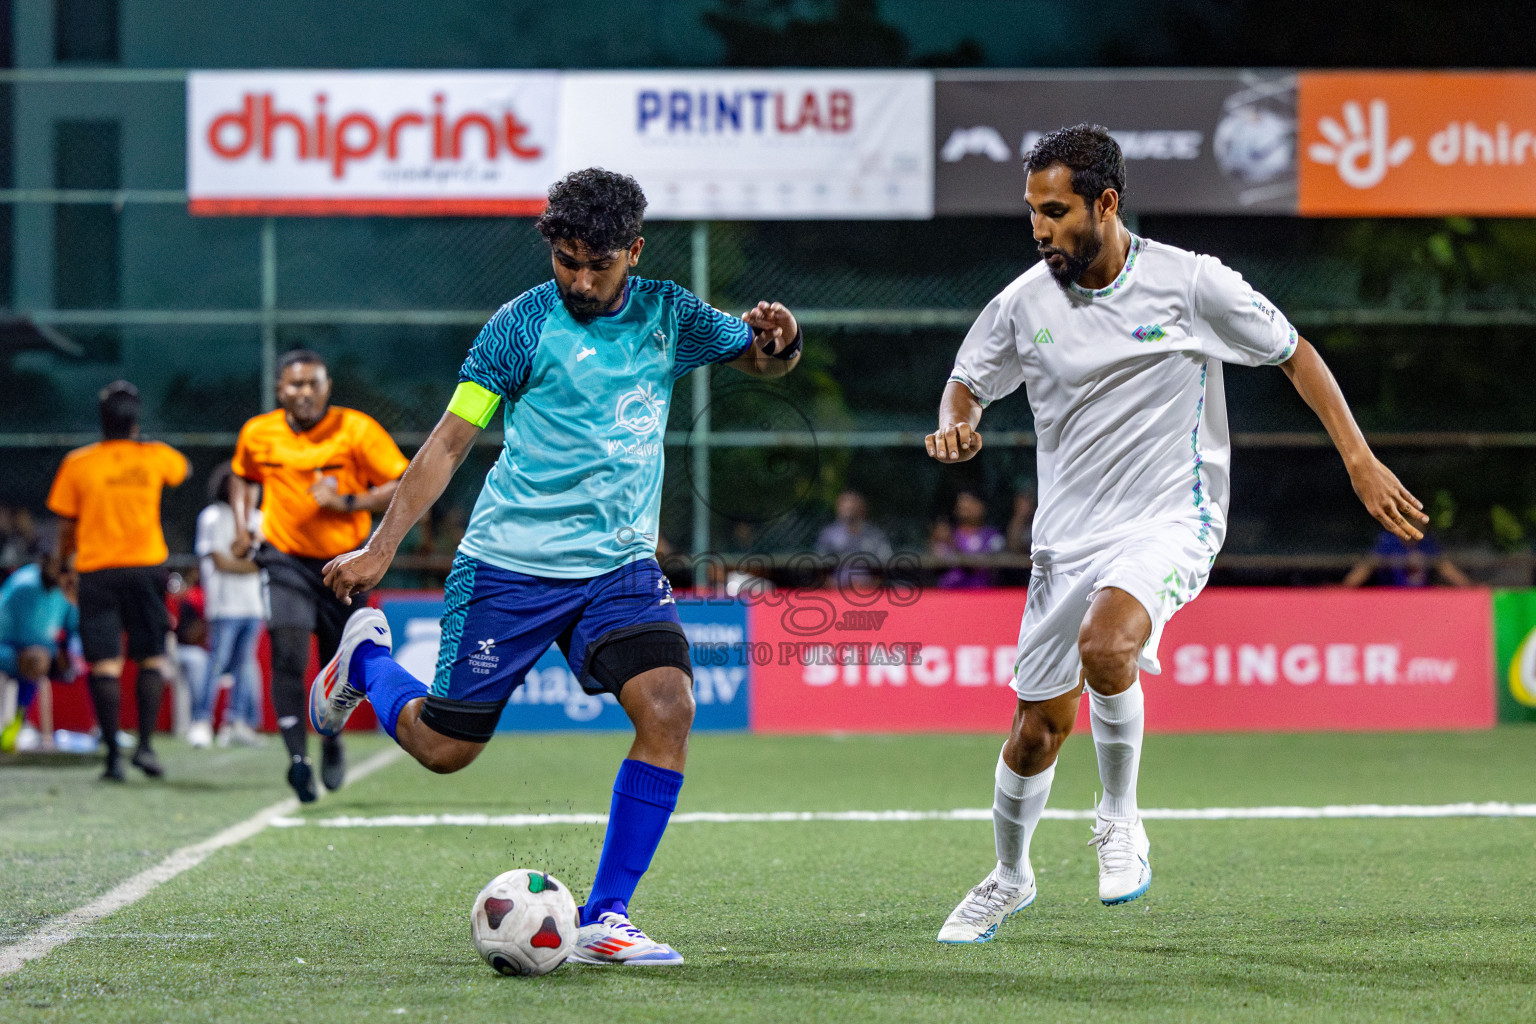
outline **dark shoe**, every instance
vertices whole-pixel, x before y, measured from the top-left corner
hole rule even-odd
[[[131,759],[131,763],[151,778],[160,778],[164,776],[164,770],[153,750],[137,749]]]
[[[344,750],[341,741],[334,739],[329,739],[322,743],[322,754],[321,777],[323,784],[328,791],[336,791],[344,784],[346,776],[346,766]]]
[[[299,801],[303,803],[315,802],[318,796],[315,786],[311,763],[307,757],[294,756],[287,774],[287,782],[294,790]]]
[[[103,773],[100,777],[101,781],[105,781],[122,783],[126,781],[126,775],[119,755],[113,755],[106,760]]]

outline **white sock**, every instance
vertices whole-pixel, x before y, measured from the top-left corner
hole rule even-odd
[[[1004,884],[1017,886],[1032,882],[1033,876],[1029,858],[1030,841],[1046,805],[1054,774],[1054,763],[1039,774],[1028,777],[1018,776],[1005,764],[1000,754],[997,764],[993,811],[995,844],[998,858],[997,877]]]
[[[1144,729],[1144,693],[1138,679],[1130,688],[1115,696],[1105,696],[1090,690],[1090,717],[1103,791],[1098,812],[1104,817],[1134,819],[1138,814],[1136,788]]]

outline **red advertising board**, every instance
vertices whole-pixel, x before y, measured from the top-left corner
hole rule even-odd
[[[887,593],[856,603],[831,591],[799,592],[751,607],[748,630],[754,649],[752,672],[752,730],[771,733],[842,732],[1007,731],[1017,699],[1009,686],[1025,589],[978,592],[928,592],[906,595]]]
[[[1167,626],[1160,650],[1162,676],[1143,675],[1149,730],[1167,732],[1216,731],[1392,730],[1490,727],[1494,719],[1489,595],[1484,590],[1368,591],[1272,589],[1212,589],[1177,614]],[[1008,684],[1024,590],[925,594],[901,607],[883,599],[862,606],[826,592],[810,612],[801,604],[758,604],[751,611],[753,730],[765,732],[827,732],[1006,731],[1015,701]]]
[[[1207,592],[1169,621],[1159,654],[1165,671],[1161,677],[1145,676],[1148,728],[1159,731],[1266,730],[1387,730],[1487,728],[1494,724],[1490,600],[1487,590],[1362,590],[1220,589]]]

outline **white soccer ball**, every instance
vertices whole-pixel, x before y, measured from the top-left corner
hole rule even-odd
[[[483,960],[503,975],[538,976],[554,970],[564,961],[574,945],[578,929],[577,905],[567,886],[547,874],[529,869],[516,869],[497,876],[479,892],[471,912],[472,939]]]

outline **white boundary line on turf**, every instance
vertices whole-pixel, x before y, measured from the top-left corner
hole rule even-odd
[[[1434,818],[1471,817],[1498,818],[1536,818],[1536,804],[1464,803],[1435,805],[1378,805],[1278,806],[1239,808],[1151,808],[1140,811],[1145,820],[1266,820]],[[448,826],[467,827],[524,827],[607,824],[608,815],[594,813],[493,815],[468,813],[316,818],[277,816],[268,823],[282,829],[312,825],[328,828],[370,828]],[[991,821],[991,808],[928,811],[749,812],[745,813],[694,812],[671,815],[670,823],[910,822],[923,821]],[[1045,810],[1043,818],[1053,820],[1093,820],[1095,810]]]
[[[15,973],[27,963],[44,956],[56,947],[86,935],[86,929],[95,922],[136,902],[159,886],[200,863],[217,850],[237,844],[255,835],[298,808],[298,800],[289,798],[261,810],[251,817],[200,842],[174,851],[158,864],[124,881],[89,903],[52,919],[16,942],[0,947],[0,978]],[[397,748],[390,748],[375,754],[348,772],[348,782],[354,782],[398,760],[403,753]]]

